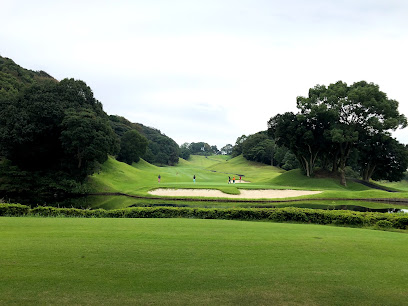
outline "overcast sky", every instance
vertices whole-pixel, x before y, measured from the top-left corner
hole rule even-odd
[[[408,1],[404,0],[247,0],[179,0],[112,1],[62,0],[42,1],[0,0],[0,55],[12,59],[22,67],[33,70],[43,70],[59,80],[67,77],[83,80],[90,86],[107,113],[123,116],[131,121],[158,128],[178,143],[203,141],[220,148],[228,143],[234,144],[238,136],[252,134],[267,128],[267,121],[276,114],[296,110],[296,96],[307,96],[308,89],[318,84],[328,85],[341,80],[349,84],[363,80],[377,84],[392,99],[399,101],[401,113],[408,115],[408,59]],[[408,128],[394,134],[402,143],[408,143]]]

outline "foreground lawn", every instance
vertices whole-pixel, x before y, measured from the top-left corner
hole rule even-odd
[[[213,220],[167,219],[129,219],[21,218],[1,217],[0,222],[0,304],[98,304],[209,305],[247,304],[334,305],[404,305],[408,294],[408,266],[406,262],[408,250],[408,235],[404,233],[333,227],[326,226]]]

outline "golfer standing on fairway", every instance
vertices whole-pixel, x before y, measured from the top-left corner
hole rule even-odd
[[[193,179],[194,184],[195,182],[195,180],[196,178],[194,174]]]

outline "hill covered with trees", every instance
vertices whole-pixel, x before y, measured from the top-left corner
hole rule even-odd
[[[85,179],[99,169],[100,165],[106,161],[109,155],[115,156],[120,160],[131,163],[142,157],[151,163],[173,165],[178,162],[178,145],[170,138],[153,128],[146,127],[141,124],[133,124],[124,118],[108,115],[103,109],[102,103],[95,99],[91,88],[82,80],[66,79],[58,81],[45,72],[28,70],[21,67],[8,58],[0,57],[0,199],[16,200],[22,203],[44,203],[52,199],[83,192],[83,183]]]
[[[115,115],[110,115],[109,117],[111,125],[117,136],[122,140],[125,133],[131,130],[135,130],[147,139],[147,149],[139,156],[150,163],[158,165],[169,165],[171,166],[177,164],[179,159],[179,145],[171,138],[160,132],[160,130],[137,123],[133,123],[123,117]]]

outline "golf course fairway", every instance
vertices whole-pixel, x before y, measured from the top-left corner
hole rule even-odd
[[[407,303],[408,289],[408,237],[406,233],[302,224],[184,219],[91,219],[76,218],[0,217],[0,305],[62,304],[115,305],[309,305],[403,305]]]

